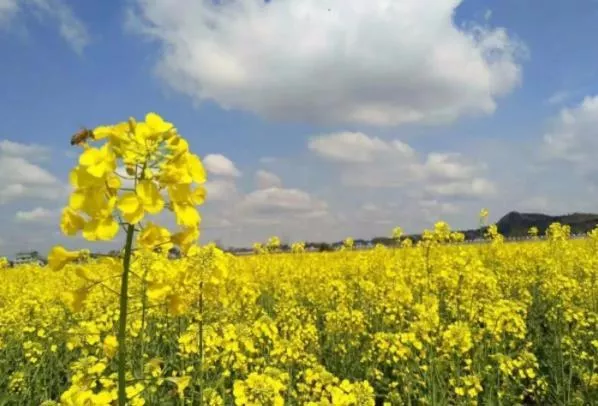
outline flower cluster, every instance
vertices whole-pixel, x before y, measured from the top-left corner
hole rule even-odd
[[[122,226],[139,226],[140,233],[137,241],[140,246],[151,249],[169,244],[178,245],[185,253],[199,238],[199,225],[201,218],[196,207],[204,202],[207,193],[202,185],[206,180],[206,172],[199,157],[190,152],[188,143],[177,131],[173,124],[165,121],[156,113],[148,113],[143,122],[133,119],[110,126],[101,126],[93,129],[91,143],[101,143],[93,147],[85,141],[77,166],[70,172],[70,181],[73,191],[69,197],[68,206],[63,209],[60,226],[63,233],[72,237],[80,232],[87,241],[105,241],[114,239]],[[182,231],[172,236],[169,231],[151,221],[142,226],[142,220],[160,213],[165,209],[172,211]]]

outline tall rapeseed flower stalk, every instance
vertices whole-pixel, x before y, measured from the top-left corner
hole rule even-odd
[[[480,210],[479,217],[479,223],[480,237],[484,238],[483,237],[484,232],[483,231],[485,226],[486,228],[488,221],[489,211],[484,208]]]
[[[206,190],[201,186],[206,180],[206,172],[199,157],[191,153],[187,141],[179,135],[173,124],[165,121],[156,113],[148,113],[142,123],[131,118],[127,121],[113,125],[96,127],[79,145],[83,148],[77,166],[70,172],[70,183],[74,189],[62,214],[60,228],[65,235],[74,236],[80,232],[87,241],[105,241],[115,239],[121,227],[126,234],[123,253],[118,334],[118,401],[121,406],[125,405],[127,397],[125,376],[127,363],[126,336],[129,275],[136,232],[137,244],[140,248],[152,250],[159,248],[166,250],[176,244],[184,254],[194,245],[199,237],[199,225],[201,218],[196,207],[205,201]],[[157,215],[165,209],[172,211],[181,230],[175,234],[151,222],[143,223],[147,215]],[[54,247],[49,255],[49,264],[53,269],[58,270],[81,256],[81,252],[70,252],[61,247]],[[101,144],[92,146],[88,142]]]

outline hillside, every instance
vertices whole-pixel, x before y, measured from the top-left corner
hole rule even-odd
[[[537,213],[521,213],[513,211],[503,216],[496,224],[499,232],[507,238],[527,236],[530,228],[535,227],[538,229],[540,235],[544,235],[547,228],[553,223],[557,222],[571,227],[571,234],[578,234],[586,233],[598,226],[598,214],[586,213],[574,213],[570,214],[553,216]],[[479,229],[471,229],[467,230],[458,230],[465,235],[465,240],[473,240],[481,237],[483,232]],[[395,242],[389,237],[377,237],[371,240],[373,244],[379,243],[387,245],[391,245]],[[406,235],[416,242],[421,238],[421,234]]]
[[[508,237],[526,236],[530,227],[536,227],[541,235],[545,233],[546,229],[553,223],[557,222],[571,227],[571,234],[587,233],[598,225],[598,214],[584,213],[575,213],[564,215],[553,216],[535,213],[521,213],[513,211],[504,216],[497,222],[497,226],[500,233]]]

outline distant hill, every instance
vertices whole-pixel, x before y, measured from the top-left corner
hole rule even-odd
[[[544,235],[548,227],[553,223],[557,222],[561,224],[571,226],[571,234],[583,234],[592,230],[598,226],[598,214],[586,213],[574,213],[570,214],[553,216],[537,213],[521,213],[513,211],[508,213],[504,216],[496,223],[499,233],[507,238],[527,236],[530,228],[535,227],[538,229],[539,235]],[[474,240],[482,237],[485,229],[481,229],[457,230],[465,235],[465,240]],[[373,244],[380,243],[386,245],[391,245],[395,242],[389,237],[377,237],[371,240]],[[405,235],[417,243],[421,238],[421,234]]]
[[[575,213],[564,215],[553,216],[536,213],[521,213],[513,211],[505,215],[496,223],[499,232],[508,237],[517,237],[527,235],[528,231],[531,227],[536,227],[542,236],[551,224],[557,222],[571,227],[571,234],[587,233],[598,225],[598,214],[584,213]]]

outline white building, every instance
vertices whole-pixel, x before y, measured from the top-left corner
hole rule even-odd
[[[45,264],[42,258],[40,258],[39,254],[36,250],[32,252],[25,252],[17,253],[14,261],[14,265],[29,264],[36,264],[42,266]]]

